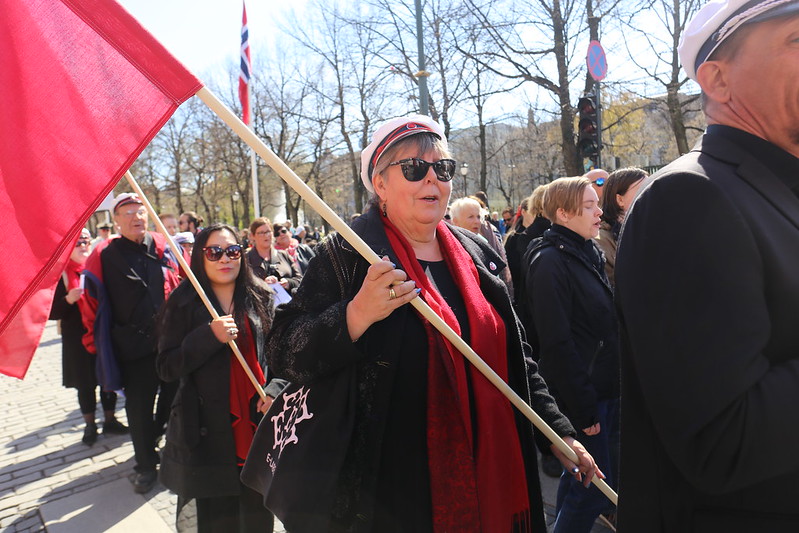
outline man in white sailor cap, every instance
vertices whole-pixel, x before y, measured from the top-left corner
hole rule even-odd
[[[679,50],[684,70],[701,86],[708,129],[693,150],[656,174],[644,185],[625,221],[616,262],[617,300],[622,331],[622,422],[619,533],[697,532],[799,532],[799,252],[799,0],[713,1],[704,6],[687,26]]]

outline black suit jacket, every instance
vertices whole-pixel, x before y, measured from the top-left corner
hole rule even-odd
[[[619,525],[620,533],[799,531],[799,427],[795,415],[799,397],[799,198],[771,171],[756,159],[744,144],[734,142],[723,128],[711,128],[694,150],[659,172],[646,184],[628,216],[621,237],[616,265],[617,299],[622,334],[622,426]]]

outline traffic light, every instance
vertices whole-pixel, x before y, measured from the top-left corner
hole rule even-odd
[[[600,150],[599,134],[598,111],[596,96],[588,94],[580,98],[578,102],[578,140],[577,147],[580,157],[590,159],[596,168]]]

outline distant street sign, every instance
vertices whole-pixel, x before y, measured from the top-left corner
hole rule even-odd
[[[589,44],[586,61],[589,72],[595,81],[599,82],[606,77],[608,69],[605,52],[599,41],[593,39]]]

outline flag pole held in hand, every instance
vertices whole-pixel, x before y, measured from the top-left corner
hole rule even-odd
[[[195,94],[246,143],[285,181],[348,242],[372,265],[381,260],[379,256],[304,182],[248,127],[223,103],[209,90],[203,87]],[[515,406],[572,462],[579,465],[579,460],[574,452],[524,400],[471,349],[421,298],[414,298],[410,303],[418,311],[440,332]],[[616,493],[601,479],[594,476],[593,482],[616,506],[618,499]]]
[[[165,236],[173,249],[175,244],[162,222],[155,212],[152,206],[134,177],[128,170],[124,176],[135,192],[139,197],[143,203],[151,219],[155,224],[159,232]],[[187,277],[192,284],[214,320],[220,317],[183,256],[181,250],[177,249],[175,253],[176,258],[183,269]],[[231,348],[237,359],[262,400],[266,400],[266,395],[261,385],[257,380],[249,366],[245,360],[234,340],[232,340],[227,343]]]

